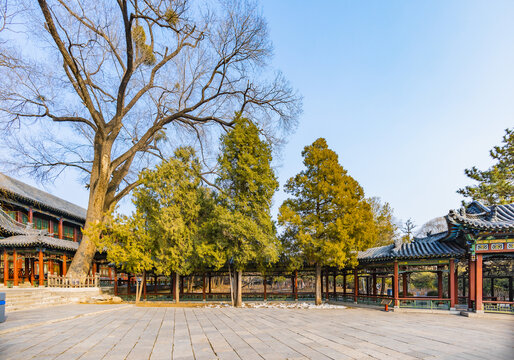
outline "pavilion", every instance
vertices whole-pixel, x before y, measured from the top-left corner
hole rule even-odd
[[[444,217],[449,228],[443,232],[416,239],[409,243],[399,242],[358,252],[358,267],[344,269],[324,268],[322,279],[323,298],[333,300],[364,304],[378,305],[388,301],[396,308],[415,308],[444,310],[461,309],[509,313],[514,313],[513,285],[514,273],[514,204],[487,206],[475,201],[463,208],[451,211]],[[48,286],[50,279],[64,276],[81,240],[86,216],[85,209],[0,173],[0,286]],[[305,279],[312,282],[314,269],[308,266],[293,272],[286,265],[278,263],[263,274],[256,268],[245,272],[248,286],[242,296],[247,300],[308,300],[314,297],[313,289],[303,285]],[[226,290],[214,291],[211,280],[226,281],[226,268],[216,271],[205,270],[180,278],[180,296],[187,300],[228,300],[230,295]],[[104,285],[113,286],[115,293],[130,297],[133,293],[136,275],[122,273],[106,261],[106,253],[96,253],[90,275],[101,277]],[[157,299],[171,297],[172,281],[170,277],[155,273],[144,273],[143,278],[145,299],[147,295],[147,278],[151,279],[148,294]],[[416,272],[432,272],[437,274],[437,294],[414,294],[411,278]],[[288,278],[286,287],[273,289],[273,278]],[[184,278],[193,286],[184,287]]]
[[[458,210],[452,210],[445,216],[448,226],[447,231],[404,243],[399,242],[390,245],[368,249],[358,254],[359,266],[353,270],[356,291],[352,295],[354,303],[379,303],[385,298],[391,298],[395,307],[415,307],[435,309],[454,309],[460,304],[478,312],[486,311],[514,313],[513,293],[514,235],[514,204],[486,206],[476,201]],[[412,273],[424,271],[437,272],[438,294],[434,297],[409,295],[409,278]],[[505,280],[509,289],[504,299],[499,299],[495,292],[495,282],[499,279]],[[379,293],[378,288],[384,289],[378,284],[378,280],[391,279],[392,294]],[[359,278],[365,278],[362,294],[359,288]],[[487,296],[484,296],[484,279],[488,280]],[[446,277],[446,287],[443,288],[443,277]],[[348,294],[341,294],[347,300]],[[464,273],[459,277],[459,270]]]

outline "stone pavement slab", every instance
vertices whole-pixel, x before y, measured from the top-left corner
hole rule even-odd
[[[7,313],[7,319],[4,323],[0,323],[0,334],[1,334],[15,328],[33,324],[39,324],[60,319],[79,316],[86,315],[107,310],[111,310],[128,306],[126,305],[110,305],[80,304],[69,304],[65,305],[58,305],[46,308],[40,308],[20,311],[10,312]]]
[[[506,316],[502,319],[468,318],[460,316],[429,314],[391,313],[368,309],[336,309],[224,308],[146,307],[110,305],[67,305],[47,308],[42,311],[22,311],[12,314],[6,323],[0,325],[0,359],[218,359],[471,359],[513,359],[514,317]],[[28,323],[42,323],[38,326],[15,330]],[[2,335],[2,329],[15,329]]]

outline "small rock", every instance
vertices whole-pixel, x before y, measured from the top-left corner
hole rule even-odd
[[[111,301],[116,304],[122,303],[122,298],[118,297],[119,296],[116,296],[112,297]]]

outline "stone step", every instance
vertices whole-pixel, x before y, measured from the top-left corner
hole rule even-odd
[[[6,309],[8,312],[53,305],[76,303],[80,301],[80,299],[98,295],[100,294],[100,289],[94,288],[81,289],[79,288],[75,289],[63,288],[65,289],[53,288],[37,288],[27,289],[12,288],[8,289],[0,289],[0,292],[6,292]]]

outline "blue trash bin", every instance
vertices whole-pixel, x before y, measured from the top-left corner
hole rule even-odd
[[[387,296],[392,296],[393,294],[392,293],[392,289],[387,289]]]
[[[6,294],[1,292],[0,293],[0,323],[4,322],[5,320],[5,316]]]

